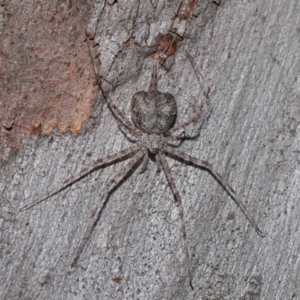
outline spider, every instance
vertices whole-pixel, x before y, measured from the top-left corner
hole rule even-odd
[[[87,224],[78,246],[71,264],[71,269],[75,266],[86,243],[91,234],[93,228],[98,219],[111,191],[123,181],[132,170],[136,170],[140,164],[142,173],[145,169],[148,162],[149,156],[154,157],[159,168],[162,168],[172,192],[177,206],[181,223],[181,230],[183,238],[185,254],[187,263],[187,273],[190,285],[193,288],[185,221],[184,216],[182,202],[174,181],[167,161],[166,156],[192,166],[208,171],[221,185],[237,204],[248,219],[259,235],[263,236],[255,221],[246,208],[236,193],[226,180],[207,162],[184,153],[176,149],[179,145],[174,145],[174,141],[180,141],[180,144],[186,138],[184,129],[199,120],[201,113],[201,105],[193,117],[181,125],[173,126],[177,111],[176,101],[173,95],[169,93],[164,93],[158,90],[157,68],[154,64],[148,91],[139,91],[134,94],[131,100],[131,106],[132,122],[125,116],[113,102],[104,88],[96,73],[95,66],[94,67],[95,74],[101,91],[114,117],[118,123],[119,127],[124,134],[134,145],[109,156],[97,160],[74,175],[67,179],[61,184],[49,192],[44,194],[39,199],[34,201],[20,209],[22,211],[26,210],[51,197],[99,168],[103,168],[124,160],[130,161],[107,183]],[[192,59],[188,53],[187,55],[194,67]],[[205,95],[208,99],[209,88]],[[206,85],[205,79],[202,74],[200,74]]]

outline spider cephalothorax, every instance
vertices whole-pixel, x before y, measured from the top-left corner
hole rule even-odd
[[[155,156],[158,164],[163,170],[165,174],[174,197],[176,206],[178,207],[187,263],[187,268],[190,284],[192,279],[189,258],[189,252],[186,237],[185,221],[183,213],[182,203],[165,156],[172,158],[192,166],[207,170],[223,187],[226,191],[235,201],[246,216],[252,225],[261,236],[262,234],[256,223],[236,193],[226,180],[217,172],[212,167],[209,163],[179,151],[171,142],[175,140],[182,140],[185,138],[184,129],[188,126],[198,121],[201,113],[201,109],[197,110],[194,116],[183,124],[172,127],[175,119],[177,110],[175,99],[171,94],[158,91],[157,86],[157,72],[156,67],[153,67],[151,82],[148,91],[139,91],[133,95],[131,103],[131,111],[133,123],[123,114],[113,102],[103,87],[101,81],[99,81],[99,86],[110,108],[122,131],[130,140],[134,145],[117,153],[101,159],[99,159],[65,181],[62,184],[35,201],[20,209],[25,210],[39,203],[57,193],[94,171],[111,164],[130,159],[128,163],[107,183],[101,196],[88,222],[72,261],[71,266],[75,266],[78,260],[84,246],[91,233],[94,226],[99,217],[110,192],[123,181],[132,170],[142,163],[142,170],[144,170],[148,161],[148,152]],[[207,98],[209,90],[205,94]]]

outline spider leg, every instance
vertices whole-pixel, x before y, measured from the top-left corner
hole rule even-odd
[[[197,66],[194,60],[191,55],[187,52],[186,53],[186,54],[189,60],[195,71],[196,74],[196,76],[198,72],[203,82],[206,89],[206,92],[204,93],[207,99],[208,97],[209,99],[209,94],[211,89],[209,85],[200,68],[198,67]],[[197,76],[198,78],[199,80],[199,77]]]
[[[97,73],[94,63],[92,53],[90,46],[89,37],[87,37],[87,43],[90,55],[91,61],[93,65],[93,68],[96,80],[99,87],[110,109],[117,120],[118,120],[126,127],[131,131],[133,135],[139,135],[140,133],[139,131],[121,111],[113,102],[106,91],[105,90],[102,84],[102,81]]]
[[[141,135],[141,134],[137,127],[134,126],[129,120],[121,111],[112,101],[108,94],[103,87],[101,83],[102,82],[99,82],[99,86],[102,93],[106,101],[114,116],[126,127],[131,131],[133,135],[137,136]]]
[[[128,140],[132,142],[139,142],[142,138],[142,134],[136,134],[136,133],[131,131],[118,120],[117,121],[118,125],[121,131]]]
[[[191,56],[187,51],[186,53],[188,58],[194,69],[198,79],[199,79],[198,74],[199,74],[203,82],[206,89],[206,91],[204,94],[205,97],[201,102],[200,106],[195,106],[195,108],[196,114],[190,119],[186,122],[171,129],[168,133],[172,134],[173,133],[179,130],[181,130],[192,124],[196,122],[200,119],[202,113],[202,109],[206,103],[209,98],[209,94],[211,89],[200,68],[198,68],[195,62]]]
[[[180,146],[184,141],[187,138],[185,134],[185,130],[183,129],[170,136],[167,136],[167,139],[166,144],[172,147],[176,147],[176,148]]]
[[[198,107],[195,106],[195,108],[196,114],[190,119],[182,124],[178,125],[174,127],[168,131],[168,134],[172,135],[175,132],[180,130],[182,131],[185,128],[192,124],[197,122],[200,118],[202,113],[202,109],[205,103],[206,103],[206,99],[203,101],[201,101],[201,105]],[[182,135],[181,131],[180,133],[178,136],[179,139],[181,134]]]
[[[128,158],[128,156],[135,154],[141,147],[140,145],[135,145],[131,147],[120,151],[114,154],[104,158],[97,160],[66,180],[49,192],[48,192],[43,195],[38,199],[21,208],[20,211],[26,210],[34,206],[56,194],[63,190],[74,183],[78,181],[92,172],[99,168],[108,166],[109,165]]]
[[[260,236],[264,237],[263,233],[262,232],[259,228],[254,219],[251,215],[247,210],[245,205],[242,202],[240,198],[233,189],[227,181],[207,162],[193,157],[177,150],[168,146],[167,145],[164,149],[165,153],[169,156],[185,163],[199,167],[207,170],[223,187],[226,191],[233,199],[247,218]]]
[[[181,223],[181,228],[184,244],[186,258],[187,262],[188,272],[189,282],[192,289],[193,289],[192,282],[192,278],[190,265],[189,252],[187,241],[187,238],[186,229],[184,216],[182,202],[180,196],[178,192],[171,174],[171,171],[169,166],[164,155],[160,153],[157,156],[158,161],[161,165],[167,178],[169,184],[171,188],[173,195],[175,199],[175,203],[178,208],[179,212],[179,215]]]
[[[148,151],[145,147],[143,150],[144,150],[144,155],[142,165],[140,169],[140,174],[142,174],[146,169],[147,165],[149,161],[149,156]]]
[[[143,157],[144,153],[141,149],[129,162],[126,166],[119,171],[107,184],[99,200],[96,205],[85,229],[84,233],[81,238],[74,257],[70,266],[72,269],[76,265],[83,248],[87,241],[92,231],[94,226],[98,219],[109,194],[112,190],[114,188],[119,185],[129,173],[132,169],[139,161]]]

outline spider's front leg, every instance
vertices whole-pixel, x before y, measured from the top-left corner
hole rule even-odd
[[[245,206],[242,202],[240,198],[234,190],[226,180],[216,171],[213,168],[208,162],[201,160],[186,154],[166,145],[164,150],[167,155],[175,159],[191,165],[205,169],[210,172],[213,177],[221,184],[226,191],[233,199],[242,211],[256,231],[260,236],[264,237],[263,233],[259,228],[253,217],[251,215],[247,210]]]
[[[27,205],[21,208],[20,211],[24,211],[29,209],[34,206],[44,201],[80,180],[89,174],[98,169],[115,163],[126,159],[137,152],[140,148],[140,145],[134,145],[134,146],[127,148],[107,157],[103,158],[97,160],[69,178],[65,180],[61,184],[57,186],[49,192],[48,192],[43,195],[38,199],[33,201]]]
[[[169,166],[164,155],[158,152],[157,157],[158,163],[161,165],[167,178],[169,184],[175,199],[176,206],[178,207],[181,224],[182,237],[183,237],[185,252],[186,256],[188,273],[189,281],[191,287],[193,290],[192,279],[191,270],[190,266],[189,251],[188,247],[186,229],[184,216],[182,203],[181,198],[178,192],[171,174],[171,171]]]
[[[114,187],[118,186],[132,170],[140,161],[144,154],[144,152],[142,149],[135,154],[135,155],[124,168],[121,169],[107,184],[99,200],[98,201],[96,206],[86,226],[84,233],[81,238],[74,257],[70,266],[71,267],[70,272],[75,265],[76,265],[80,255],[91,233],[93,228],[97,221],[101,213],[103,207],[106,201],[109,194]]]

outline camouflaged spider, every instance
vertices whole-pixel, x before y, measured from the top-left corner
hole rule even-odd
[[[172,94],[160,92],[157,87],[157,69],[154,65],[150,85],[148,91],[140,91],[134,94],[131,101],[131,111],[133,123],[124,115],[112,101],[103,87],[102,82],[98,82],[103,95],[106,100],[111,111],[118,123],[121,130],[130,141],[136,144],[117,153],[101,159],[99,159],[65,181],[60,185],[51,191],[45,194],[39,199],[25,206],[20,210],[26,210],[59,192],[97,169],[131,158],[127,164],[107,183],[101,196],[87,224],[71,264],[71,268],[75,266],[96,222],[100,215],[103,207],[112,189],[121,183],[131,171],[142,164],[142,171],[145,169],[148,162],[148,155],[154,156],[158,165],[163,169],[172,192],[175,199],[175,203],[178,208],[182,232],[187,263],[187,269],[190,285],[192,288],[192,278],[189,257],[189,252],[186,235],[186,228],[181,199],[172,177],[170,168],[165,157],[166,156],[190,165],[206,170],[221,184],[228,194],[232,197],[258,233],[258,234],[263,235],[256,223],[236,193],[226,180],[214,170],[212,166],[207,162],[191,156],[175,149],[174,141],[185,139],[184,129],[188,126],[198,121],[201,114],[201,109],[190,119],[183,124],[172,127],[177,111],[176,102]],[[205,96],[208,98],[209,88]],[[191,62],[193,64],[192,58],[188,55]]]

